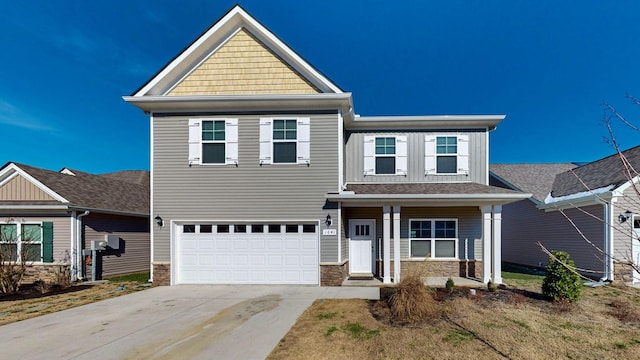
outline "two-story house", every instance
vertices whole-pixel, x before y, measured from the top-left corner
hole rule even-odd
[[[347,277],[378,277],[385,283],[398,282],[402,272],[427,261],[432,276],[471,276],[500,283],[501,205],[531,196],[488,185],[489,134],[505,116],[498,115],[358,117],[353,110],[352,94],[342,90],[244,10],[236,5],[126,100],[149,114],[151,133],[151,165],[152,263],[154,284],[303,284],[340,285]]]

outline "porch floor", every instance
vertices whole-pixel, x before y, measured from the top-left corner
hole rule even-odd
[[[355,279],[348,279],[343,281],[342,286],[350,286],[373,287],[390,286],[394,286],[393,282],[390,284],[383,284],[383,282],[376,278],[363,280]],[[451,277],[454,282],[455,286],[466,287],[482,287],[486,285],[478,280],[469,278],[457,277]],[[425,285],[433,287],[444,287],[449,277],[426,277],[424,280]]]

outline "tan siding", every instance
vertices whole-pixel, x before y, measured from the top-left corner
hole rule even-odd
[[[307,81],[303,77],[247,31],[242,29],[191,73],[167,95],[221,95],[244,94],[290,94],[316,93],[320,92]]]
[[[614,257],[622,261],[628,261],[633,258],[632,254],[631,229],[632,223],[631,219],[623,223],[619,223],[617,219],[618,215],[623,213],[628,210],[635,214],[636,220],[640,215],[640,198],[633,186],[625,190],[623,194],[614,204],[614,210],[613,212],[614,220],[613,224],[614,228]]]
[[[38,201],[55,200],[54,198],[40,189],[22,176],[16,176],[1,187],[0,188],[0,200],[11,201]]]
[[[337,210],[324,210],[326,192],[338,190],[338,147],[336,134],[337,114],[310,115],[311,127],[310,166],[290,164],[259,165],[259,115],[234,115],[238,120],[238,166],[228,165],[219,166],[215,165],[188,166],[188,129],[186,117],[155,117],[153,127],[154,208],[152,214],[160,215],[167,225],[162,228],[155,227],[154,261],[170,261],[170,221],[195,219],[213,221],[228,220],[243,221],[284,221],[319,221],[323,224],[328,213],[337,221]],[[321,237],[321,262],[337,261],[337,236]]]
[[[120,245],[124,245],[124,249],[117,251],[107,251],[102,258],[102,275],[106,276],[129,273],[150,271],[150,250],[149,219],[142,217],[132,217],[92,213],[83,218],[85,248],[90,248],[92,240],[103,240],[105,234],[111,234],[119,236],[121,240]],[[87,274],[90,278],[91,270],[91,266],[87,266]]]
[[[584,240],[576,229],[559,211],[546,212],[539,210],[530,200],[523,200],[503,207],[502,238],[503,261],[532,266],[546,266],[548,257],[537,244],[539,240],[548,250],[560,250],[568,252],[575,263],[577,267],[598,272],[589,276],[602,277],[604,268],[603,256],[592,246]],[[597,218],[585,214],[578,209],[570,209],[563,211],[576,225],[584,235],[600,249],[604,249],[604,233],[605,225],[602,220],[604,215],[604,207],[600,205],[581,208]]]
[[[425,132],[386,132],[364,133],[351,133],[346,137],[345,155],[346,181],[362,183],[372,182],[455,182],[470,181],[486,185],[487,164],[486,153],[486,133],[482,131],[476,132],[459,132],[469,135],[469,175],[425,175],[425,153],[424,144]],[[370,175],[364,176],[364,137],[369,135],[378,136],[390,136],[407,135],[407,151],[408,155],[407,162],[407,176],[390,176]]]

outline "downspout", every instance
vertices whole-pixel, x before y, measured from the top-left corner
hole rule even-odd
[[[82,244],[82,223],[81,218],[89,214],[91,212],[85,209],[85,212],[81,214],[77,215],[76,220],[76,257],[77,279],[80,280],[84,280],[84,273],[83,269],[84,263],[84,258]]]
[[[613,205],[614,199],[612,196],[611,203],[596,197],[595,201],[604,206],[604,238],[603,249],[604,255],[603,259],[604,267],[603,271],[604,275],[602,280],[605,279],[610,281],[614,281],[613,266],[613,222],[614,218],[613,213],[614,209]]]

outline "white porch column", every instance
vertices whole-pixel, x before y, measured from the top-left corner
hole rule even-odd
[[[492,282],[495,284],[502,284],[501,269],[501,215],[502,205],[495,205],[493,208],[492,247]]]
[[[393,282],[397,284],[400,282],[400,220],[400,216],[401,206],[393,206],[393,228],[394,250],[394,273]]]
[[[383,283],[387,284],[391,283],[390,260],[390,206],[384,206],[383,209],[383,272]]]
[[[492,258],[491,254],[492,232],[492,210],[491,206],[481,206],[482,216],[482,242],[483,246],[482,263],[482,278],[484,283],[488,283],[491,278],[491,262]]]

